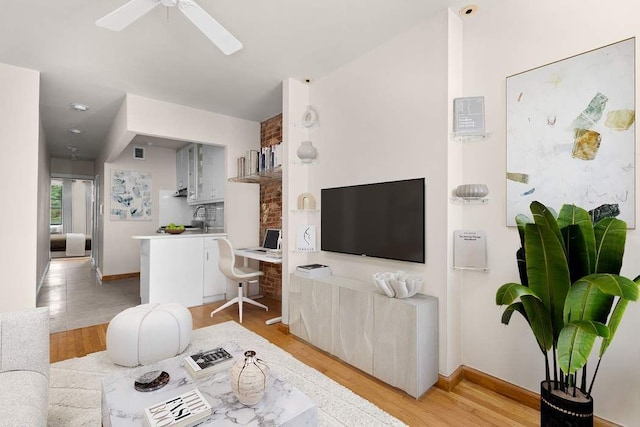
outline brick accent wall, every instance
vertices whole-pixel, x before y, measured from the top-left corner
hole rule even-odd
[[[263,239],[266,228],[282,228],[282,183],[278,181],[261,183],[260,188],[260,243]],[[260,270],[266,274],[260,280],[260,294],[279,300],[282,298],[282,269],[281,264],[277,264],[260,262]],[[282,142],[282,113],[261,123],[261,147],[266,147]]]

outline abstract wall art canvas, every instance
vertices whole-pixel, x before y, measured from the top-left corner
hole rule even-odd
[[[531,70],[507,77],[506,83],[507,107],[507,193],[506,214],[508,226],[514,226],[516,214],[528,214],[530,202],[536,200],[558,211],[563,203],[572,203],[589,210],[594,221],[604,216],[615,216],[625,221],[629,228],[635,228],[635,39],[631,38]]]
[[[111,173],[111,220],[152,220],[151,186],[152,183],[151,174],[144,172],[126,171],[113,169]]]

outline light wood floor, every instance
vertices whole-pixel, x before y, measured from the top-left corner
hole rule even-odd
[[[304,363],[318,370],[411,426],[537,426],[539,422],[539,412],[466,380],[457,385],[450,393],[434,387],[417,400],[403,392],[384,383],[297,339],[292,335],[284,334],[277,324],[268,326],[263,322],[280,314],[280,302],[265,298],[260,301],[270,307],[269,312],[246,305],[242,325],[285,350]],[[75,357],[80,357],[93,352],[106,350],[106,324],[51,334],[51,363]],[[209,313],[222,303],[216,303],[191,309],[195,329],[230,320],[238,321],[237,308],[231,307],[210,318]]]

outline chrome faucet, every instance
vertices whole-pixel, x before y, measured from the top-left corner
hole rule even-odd
[[[201,208],[205,209],[205,218],[206,216],[206,206],[204,205],[198,205],[195,209],[193,215],[194,220],[198,215],[199,211]]]

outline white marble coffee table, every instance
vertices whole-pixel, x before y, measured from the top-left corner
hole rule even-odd
[[[261,402],[251,407],[243,406],[234,395],[229,384],[228,371],[221,372],[199,379],[193,379],[184,367],[184,359],[185,355],[130,370],[126,375],[106,377],[102,382],[102,426],[145,426],[144,408],[164,400],[196,388],[200,390],[213,408],[212,415],[200,425],[222,426],[243,425],[317,426],[317,405],[293,385],[277,378],[272,374],[269,388]],[[164,370],[170,374],[170,382],[161,389],[150,392],[140,392],[134,389],[134,380],[144,373],[153,370]],[[236,358],[243,358],[244,350],[233,344],[223,343],[222,346],[232,353]],[[211,348],[219,346],[213,344]]]

